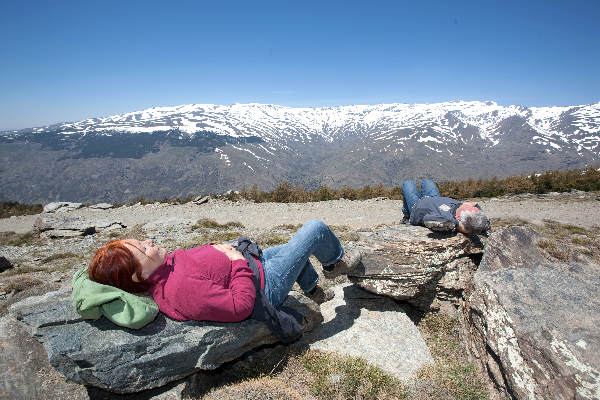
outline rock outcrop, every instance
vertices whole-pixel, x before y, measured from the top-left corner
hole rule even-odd
[[[65,212],[75,210],[83,207],[83,203],[65,202],[53,202],[45,205],[42,212],[46,213]]]
[[[32,336],[43,343],[51,365],[72,381],[120,393],[129,393],[157,387],[189,375],[199,370],[212,370],[229,361],[236,359],[249,350],[262,345],[277,342],[264,323],[248,320],[234,324],[191,321],[181,322],[170,319],[161,314],[152,323],[140,330],[131,330],[119,327],[103,318],[96,321],[83,320],[73,309],[70,289],[63,289],[41,296],[31,297],[9,307],[10,314],[26,328]],[[304,316],[304,329],[309,330],[322,321],[317,304],[294,292],[286,301],[285,305],[293,308]]]
[[[535,243],[542,237],[529,228],[511,227],[492,234],[487,242],[485,254],[473,278],[472,287],[463,307],[464,321],[461,336],[473,357],[493,380],[492,392],[499,398],[532,399],[600,399],[600,298],[600,275],[596,264],[549,261]]]
[[[351,284],[334,287],[335,298],[320,305],[324,319],[324,323],[305,336],[304,340],[308,342],[311,349],[335,352],[337,354],[363,358],[372,364],[378,366],[391,375],[405,381],[413,378],[419,368],[434,363],[431,354],[419,331],[401,306],[392,299],[370,293]]]
[[[125,228],[126,226],[119,221],[100,218],[98,219],[88,219],[81,217],[73,217],[57,215],[42,215],[35,220],[33,227],[36,231],[41,232],[42,236],[46,237],[55,238],[73,237],[84,236],[104,231],[109,231],[115,229]]]
[[[462,234],[450,234],[435,232],[423,227],[407,225],[398,225],[361,237],[359,248],[363,253],[361,270],[351,273],[351,279],[363,288],[374,293],[405,301],[422,310],[439,309],[450,311],[457,306],[465,288],[469,283],[472,275],[483,252],[483,244],[479,236],[466,236]]]

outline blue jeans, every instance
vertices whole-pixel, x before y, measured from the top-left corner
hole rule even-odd
[[[440,197],[440,193],[435,183],[431,180],[423,180],[421,183],[421,190],[419,193],[415,182],[411,180],[405,180],[402,185],[403,203],[402,211],[405,217],[408,219],[415,203],[420,199],[424,197]]]
[[[265,249],[261,259],[265,277],[265,294],[270,303],[276,307],[280,306],[286,298],[294,283],[298,282],[301,289],[306,293],[310,291],[317,285],[318,275],[308,258],[313,255],[324,265],[332,264],[342,258],[344,250],[338,239],[325,223],[317,219],[313,219],[304,224],[286,244]]]

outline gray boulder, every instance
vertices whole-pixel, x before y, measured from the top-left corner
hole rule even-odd
[[[491,388],[499,397],[521,399],[600,399],[600,301],[598,297],[600,282],[597,264],[554,262],[546,258],[535,243],[542,237],[529,228],[513,227],[493,233],[489,238],[484,256],[478,270],[473,277],[473,287],[464,304],[464,324],[461,335],[473,357],[493,380]]]
[[[337,354],[361,357],[399,379],[406,381],[414,377],[419,368],[434,363],[431,354],[419,331],[401,306],[391,299],[370,293],[350,284],[334,287],[335,297],[331,300],[320,305],[324,319],[324,323],[305,336],[304,340],[308,342],[311,349],[333,352]]]
[[[43,211],[45,213],[65,212],[75,210],[83,207],[83,203],[65,202],[53,202],[45,205]]]
[[[42,236],[51,238],[70,237],[84,236],[110,230],[125,228],[127,226],[119,221],[107,219],[90,219],[79,216],[73,217],[58,215],[43,215],[35,219],[33,227],[37,232],[42,232]]]
[[[457,307],[465,287],[469,284],[472,275],[483,252],[483,243],[479,237],[435,232],[423,227],[407,225],[400,225],[387,228],[375,233],[364,235],[358,247],[363,252],[362,265],[357,270],[350,273],[349,277],[361,287],[371,292],[408,302],[423,311],[442,309],[449,312]]]
[[[10,314],[25,327],[34,338],[43,343],[51,365],[72,381],[119,393],[128,393],[158,387],[201,370],[212,370],[229,361],[236,359],[249,350],[262,345],[277,342],[264,323],[251,320],[233,324],[191,321],[183,322],[172,320],[160,313],[154,322],[139,330],[131,330],[119,327],[103,318],[96,321],[82,320],[73,308],[70,289],[64,289],[41,296],[31,297],[12,305],[9,310]],[[322,320],[316,304],[300,294],[292,293],[284,303],[304,316],[304,330],[310,330]]]

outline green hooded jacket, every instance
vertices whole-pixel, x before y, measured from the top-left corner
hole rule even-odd
[[[154,300],[148,296],[132,294],[112,286],[101,284],[93,281],[88,277],[87,267],[76,272],[72,280],[73,294],[73,303],[76,310],[84,319],[98,319],[102,316],[104,316],[117,325],[133,329],[139,329],[153,321],[159,311],[158,306]]]

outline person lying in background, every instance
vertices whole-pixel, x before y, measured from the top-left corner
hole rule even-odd
[[[463,202],[447,197],[441,197],[439,190],[435,183],[430,180],[422,180],[421,185],[421,191],[418,190],[415,182],[411,180],[405,180],[402,185],[404,220],[413,225],[420,225],[436,231],[450,231],[454,230],[466,234],[474,234],[483,233],[490,229],[490,222],[477,203]]]
[[[257,245],[250,260],[233,246],[226,244],[209,244],[187,250],[176,250],[170,254],[163,248],[156,245],[150,239],[143,241],[127,239],[110,242],[98,250],[88,269],[89,279],[105,285],[110,285],[131,293],[146,292],[151,295],[161,312],[174,319],[182,321],[190,320],[228,322],[242,321],[252,315],[259,298],[264,298],[274,308],[280,307],[296,281],[305,294],[316,301],[323,301],[326,295],[318,284],[319,275],[308,258],[313,254],[323,265],[323,274],[328,279],[346,273],[359,264],[362,255],[356,250],[345,251],[339,240],[326,224],[314,218],[300,228],[288,243],[260,251]],[[262,317],[271,320],[277,317],[270,314],[266,317]]]

